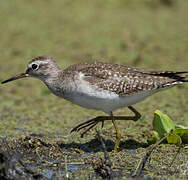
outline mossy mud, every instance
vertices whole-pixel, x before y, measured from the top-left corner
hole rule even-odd
[[[32,134],[25,136],[23,135],[19,138],[4,139],[1,143],[1,153],[4,152],[7,157],[9,162],[6,165],[7,170],[14,167],[19,168],[26,172],[24,175],[17,170],[12,170],[18,176],[13,176],[18,178],[29,177],[32,175],[33,179],[59,179],[63,178],[78,179],[101,179],[107,177],[106,160],[104,154],[104,150],[99,139],[98,138],[94,138],[85,143],[67,142],[67,140],[63,138],[60,140],[55,138],[47,138],[46,135],[38,134]],[[188,153],[186,149],[181,150],[171,167],[170,164],[179,148],[173,145],[161,144],[153,151],[140,176],[147,179],[167,179],[171,176],[171,179],[183,179],[188,177]],[[149,147],[148,147],[147,143],[142,143],[132,139],[127,139],[120,144],[120,152],[113,152],[112,150],[114,143],[109,139],[103,139],[111,163],[110,167],[113,173],[111,178],[120,178],[124,179],[131,178],[141,160],[145,155]],[[0,169],[1,175],[2,177],[2,163]]]
[[[2,1],[0,8],[1,15],[0,20],[2,24],[0,30],[1,39],[0,48],[0,82],[16,74],[24,72],[29,59],[39,55],[46,55],[54,57],[59,65],[63,68],[75,63],[94,60],[117,63],[147,69],[164,70],[187,71],[188,67],[188,25],[187,21],[188,13],[188,0],[130,0],[95,0],[86,2],[81,0],[73,1],[68,0],[56,1],[20,1]],[[114,179],[126,179],[131,177],[139,162],[148,150],[147,138],[151,136],[153,113],[157,109],[166,114],[177,124],[188,126],[188,100],[187,96],[188,84],[182,85],[157,94],[134,106],[142,115],[141,119],[136,122],[128,121],[119,121],[118,125],[121,131],[122,135],[119,151],[114,154],[113,150],[115,138],[115,132],[111,122],[105,122],[103,130],[99,124],[98,128],[103,139],[112,165],[105,160],[104,151],[95,129],[88,132],[84,137],[80,138],[80,132],[70,135],[70,130],[77,125],[87,120],[103,114],[102,112],[84,109],[52,95],[42,82],[36,79],[26,78],[8,84],[0,85],[0,164],[0,175],[10,178],[14,173],[18,179],[56,179],[60,178],[81,179],[101,179],[112,170]],[[173,145],[160,144],[152,153],[140,177],[155,179],[188,179],[188,152],[185,148],[181,150],[171,167],[169,166],[179,148]],[[115,111],[113,115],[131,115],[127,108]]]

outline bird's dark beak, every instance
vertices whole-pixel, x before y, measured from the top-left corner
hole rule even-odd
[[[1,82],[1,84],[2,84],[12,81],[23,78],[28,77],[29,77],[29,73],[28,75],[27,71],[24,73],[20,74],[8,79]]]

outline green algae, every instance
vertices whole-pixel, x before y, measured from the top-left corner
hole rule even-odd
[[[0,48],[1,52],[0,67],[0,81],[24,71],[29,60],[37,55],[49,55],[54,57],[63,68],[72,64],[85,61],[100,60],[107,61],[149,69],[159,69],[181,71],[186,71],[188,67],[187,37],[188,37],[187,13],[188,2],[184,0],[178,3],[174,2],[172,6],[168,6],[158,1],[153,2],[145,0],[141,3],[134,1],[102,1],[98,0],[87,3],[82,1],[37,1],[32,3],[21,0],[22,1],[2,1],[0,6],[1,14],[0,19],[3,24],[0,29],[1,39]],[[80,138],[79,134],[70,135],[70,130],[76,125],[98,115],[103,115],[102,112],[84,109],[52,95],[38,79],[24,79],[0,86],[0,138],[7,137],[10,147],[17,150],[28,160],[28,164],[35,166],[37,170],[44,169],[49,165],[38,160],[45,159],[49,161],[59,160],[63,163],[66,154],[68,163],[85,163],[78,169],[69,173],[70,178],[81,177],[86,179],[90,176],[97,179],[91,163],[103,157],[100,143],[97,138],[95,130],[91,130],[84,138]],[[123,135],[118,153],[112,153],[115,137],[115,132],[110,121],[106,122],[101,132],[103,136],[113,164],[112,168],[123,177],[130,177],[131,172],[135,170],[137,164],[147,150],[147,138],[151,134],[153,114],[155,109],[159,109],[172,117],[176,124],[188,126],[187,95],[188,85],[183,85],[157,94],[134,106],[143,114],[142,119],[136,122],[129,121],[119,121],[118,125]],[[168,166],[177,150],[174,145],[162,144],[154,151],[143,173],[146,176],[160,178],[186,178],[188,173],[187,164],[187,151],[183,150],[177,157],[172,167]],[[127,108],[118,110],[114,114],[122,115],[129,114]],[[64,164],[60,170],[65,173]]]

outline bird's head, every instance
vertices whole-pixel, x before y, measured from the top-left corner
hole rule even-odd
[[[44,81],[50,77],[57,76],[57,74],[60,70],[60,69],[56,63],[57,62],[50,57],[46,56],[38,56],[30,61],[27,66],[26,72],[24,73],[19,74],[2,82],[2,84],[15,80],[27,77],[34,77],[42,80],[43,81]]]

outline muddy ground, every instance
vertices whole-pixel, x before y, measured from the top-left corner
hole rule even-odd
[[[0,81],[25,71],[28,61],[32,58],[39,55],[48,55],[57,59],[58,64],[63,68],[75,63],[97,60],[122,64],[147,69],[157,69],[181,71],[188,71],[188,26],[187,22],[188,12],[188,2],[184,0],[179,1],[175,0],[130,0],[114,0],[74,1],[64,0],[60,2],[56,1],[32,1],[2,1],[0,8],[1,14],[0,19],[1,23],[0,34],[1,39],[0,48]],[[84,109],[52,95],[46,87],[37,79],[23,79],[4,85],[0,85],[0,168],[0,176],[9,179],[13,177],[27,179],[62,179],[66,178],[75,179],[102,179],[112,171],[114,179],[126,179],[131,177],[138,164],[150,147],[147,142],[147,138],[151,135],[153,114],[156,109],[168,114],[176,124],[188,126],[188,99],[187,95],[188,85],[179,86],[157,94],[134,106],[143,116],[138,122],[126,121],[119,121],[118,125],[123,135],[118,153],[113,152],[115,137],[115,132],[111,122],[105,122],[103,130],[99,124],[98,128],[104,140],[111,164],[105,161],[104,150],[99,140],[95,129],[91,130],[81,139],[80,132],[70,135],[70,130],[80,123],[99,115],[104,115],[103,112]],[[179,148],[173,145],[161,144],[155,149],[141,174],[141,178],[162,179],[188,179],[188,152],[183,148],[170,168],[169,165]],[[115,115],[127,115],[132,114],[125,108],[115,111]]]

